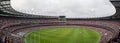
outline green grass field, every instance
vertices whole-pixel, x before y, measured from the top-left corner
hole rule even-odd
[[[99,43],[101,37],[99,33],[93,30],[84,28],[76,27],[53,27],[55,28],[51,27],[53,28],[48,28],[36,30],[33,31],[28,33],[28,34],[25,35],[25,43]]]

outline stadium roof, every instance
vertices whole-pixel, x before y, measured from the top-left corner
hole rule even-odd
[[[109,0],[112,1],[120,1],[120,0]]]
[[[26,13],[27,11],[26,12],[24,11],[24,12],[19,11],[18,10],[16,11],[16,9],[15,8],[13,8],[14,6],[11,6],[10,0],[0,0],[0,15],[2,15],[2,16],[15,16],[15,17],[33,17],[34,18],[35,17],[35,18],[38,17],[38,18],[41,18],[41,17],[55,17],[55,16],[49,16],[47,15],[47,16],[41,16],[41,15],[38,15],[36,16],[36,15],[33,15],[29,13]],[[111,1],[119,1],[119,0],[111,0]],[[81,17],[78,17],[78,18],[81,18]],[[62,15],[62,16],[64,16]],[[18,1],[18,0],[17,0]],[[29,11],[28,11],[29,12]],[[78,15],[77,15],[78,16]],[[80,16],[80,15],[79,15]],[[84,16],[83,16],[84,17]],[[89,17],[88,18],[89,18]]]
[[[10,0],[0,0],[0,16],[12,16],[13,17],[14,16],[14,17],[43,18],[45,17],[45,18],[54,18],[54,17],[51,17],[51,16],[40,16],[40,15],[38,15],[36,16],[36,15],[30,15],[31,14],[23,13],[23,12],[19,12],[15,10],[14,8],[13,9],[10,2]],[[56,17],[55,18],[56,18]]]

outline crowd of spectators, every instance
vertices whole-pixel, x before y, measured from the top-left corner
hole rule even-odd
[[[24,29],[29,27],[30,28],[31,27],[40,26],[44,25],[42,26],[47,25],[52,25],[56,26],[61,24],[61,22],[59,19],[54,19],[44,18],[46,19],[40,18],[35,18],[37,19],[33,18],[22,18],[8,17],[0,17],[0,30],[1,30],[11,33],[17,30]],[[102,28],[112,33],[110,34],[112,35],[107,35],[112,37],[108,37],[104,35],[101,37],[105,39],[102,39],[107,41],[107,42],[111,40],[112,39],[117,38],[117,37],[119,33],[120,28],[120,24],[119,20],[74,20],[76,19],[72,20],[73,19],[70,20],[69,18],[67,21],[66,19],[64,23],[66,23],[61,25],[65,25],[69,25],[82,26],[89,26],[93,27]],[[104,34],[108,32],[102,32],[105,30],[101,31],[103,35]]]

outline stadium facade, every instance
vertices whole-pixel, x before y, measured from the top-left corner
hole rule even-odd
[[[66,18],[63,16],[58,17],[56,16],[49,16],[33,15],[24,13],[20,12],[19,12],[15,10],[11,7],[10,0],[0,0],[0,43],[24,43],[24,34],[33,30],[37,30],[34,28],[39,28],[53,26],[51,27],[56,26],[78,26],[83,27],[90,28],[99,32],[100,32],[102,38],[101,39],[100,43],[111,43],[118,42],[120,41],[119,37],[120,39],[119,35],[120,25],[120,11],[119,13],[120,9],[120,1],[118,0],[111,0],[111,1],[116,8],[117,12],[113,16],[98,18],[83,18],[85,19],[77,18]]]

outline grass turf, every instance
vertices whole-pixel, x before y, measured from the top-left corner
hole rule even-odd
[[[56,27],[52,28],[48,28],[37,30],[33,30],[35,31],[29,32],[29,33],[25,35],[25,43],[99,43],[100,39],[100,34],[97,32],[93,30],[84,28],[76,27]]]

